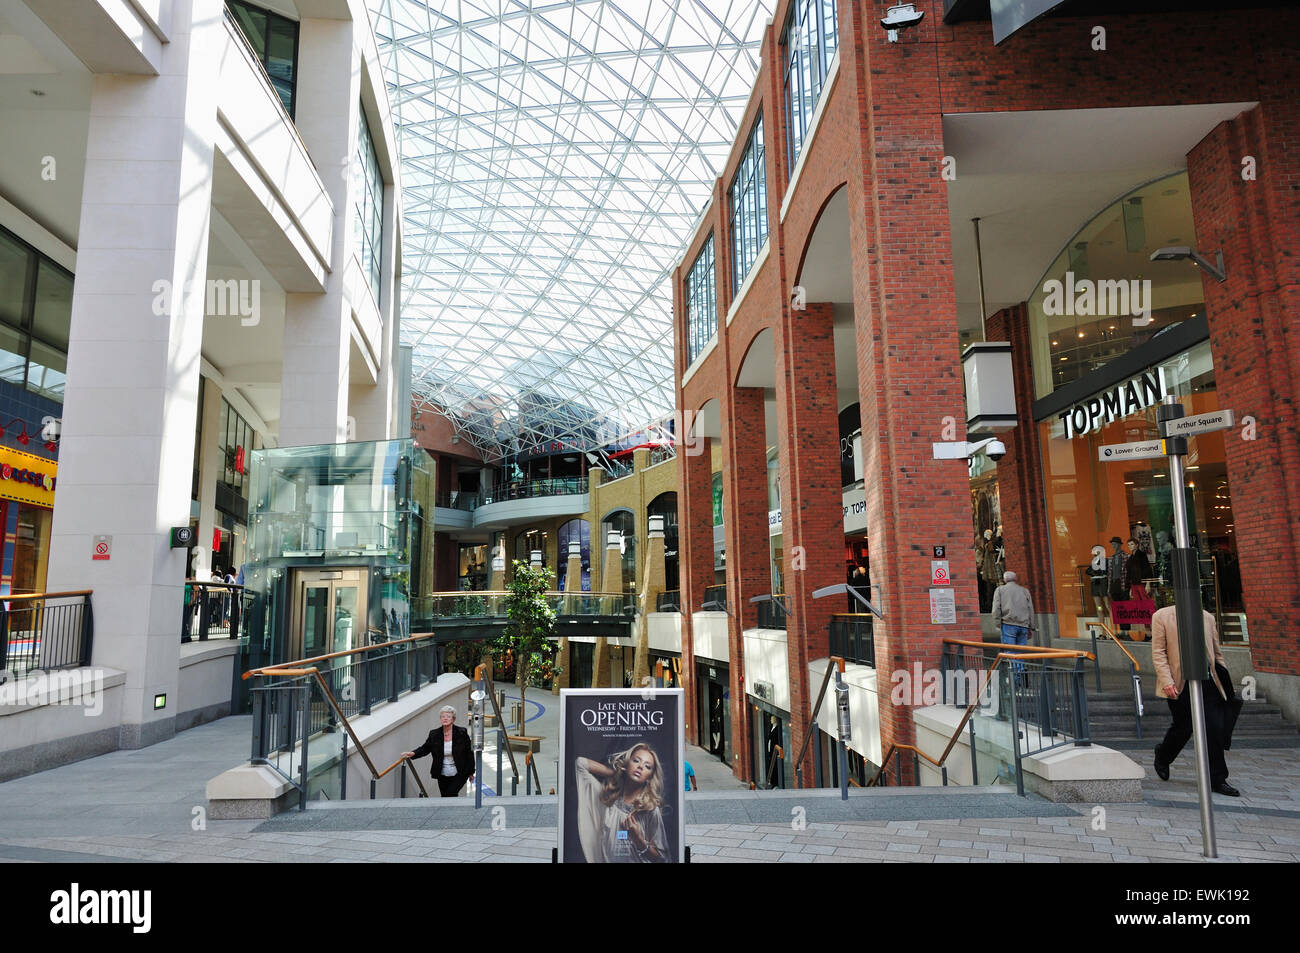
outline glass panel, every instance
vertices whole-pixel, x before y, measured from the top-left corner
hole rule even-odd
[[[1143,186],[1099,212],[1072,239],[1033,289],[1028,302],[1035,394],[1039,398],[1064,385],[1081,378],[1173,326],[1204,312],[1204,292],[1200,271],[1186,261],[1149,261],[1151,253],[1162,246],[1196,244],[1187,173],[1181,172]],[[1143,232],[1139,236],[1131,223],[1125,228],[1125,208],[1141,207]]]
[[[24,381],[26,362],[25,354],[26,348],[26,336],[4,325],[0,325],[0,379],[21,385]]]
[[[0,231],[0,321],[18,327],[25,325],[26,290],[27,274],[31,254],[25,246]]]
[[[298,25],[290,20],[272,17],[269,26],[269,34],[265,62],[266,70],[279,94],[287,111],[293,116],[293,98],[295,78],[294,72],[298,33]]]
[[[229,8],[244,35],[260,59],[265,60],[266,52],[267,13],[262,10],[231,0]]]
[[[333,625],[333,646],[330,652],[341,652],[360,647],[364,642],[362,629],[365,620],[358,616],[358,589],[354,586],[345,587],[340,586],[335,589],[335,607]],[[341,667],[349,663],[348,658],[340,658],[336,667]]]
[[[31,345],[30,365],[28,369],[27,389],[59,402],[63,400],[66,377],[66,356],[63,352],[33,341]]]
[[[66,352],[68,343],[73,287],[73,277],[56,266],[42,260],[38,267],[37,284],[32,326],[32,335],[48,344]]]
[[[328,614],[330,586],[326,585],[308,585],[305,590],[303,616],[304,621],[303,642],[303,658],[311,658],[328,653],[330,632]]]

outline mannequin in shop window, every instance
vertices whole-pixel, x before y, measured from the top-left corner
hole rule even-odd
[[[1001,581],[998,572],[999,561],[998,556],[999,547],[994,540],[994,534],[992,529],[985,529],[980,544],[979,574],[987,599],[988,608],[981,607],[983,611],[991,611],[992,601],[992,594]]]
[[[1107,578],[1108,594],[1110,603],[1127,599],[1128,593],[1126,586],[1126,573],[1128,556],[1123,549],[1123,540],[1117,536],[1113,536],[1109,541],[1112,548],[1112,553],[1107,561]],[[1121,630],[1128,630],[1128,625],[1120,625]],[[1107,610],[1109,614],[1111,606],[1107,604]]]
[[[1125,568],[1125,584],[1128,591],[1127,599],[1147,601],[1150,597],[1147,588],[1147,581],[1154,578],[1154,572],[1147,554],[1136,537],[1128,539],[1129,556]],[[1147,626],[1141,626],[1142,631],[1146,632]]]
[[[1002,525],[998,523],[993,541],[996,555],[996,578],[1001,581],[1005,568],[1005,548]]]

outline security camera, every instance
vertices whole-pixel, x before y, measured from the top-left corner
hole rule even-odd
[[[1005,444],[1000,441],[995,439],[988,443],[984,449],[986,454],[992,461],[997,462],[1005,456],[1007,451]]]
[[[898,35],[899,31],[918,25],[924,18],[924,11],[918,11],[912,3],[901,3],[889,8],[885,16],[880,21],[882,27],[888,31],[888,42],[898,42]]]

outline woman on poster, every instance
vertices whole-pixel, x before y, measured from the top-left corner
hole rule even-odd
[[[648,744],[640,743],[613,756],[608,764],[579,756],[575,763],[578,796],[577,813],[579,839],[587,863],[642,863],[665,862],[670,859],[662,808],[665,803],[663,775],[658,756]]]

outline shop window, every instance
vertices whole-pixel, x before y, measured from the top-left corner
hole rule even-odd
[[[561,592],[566,590],[569,559],[569,544],[577,541],[580,545],[580,558],[581,572],[579,588],[583,591],[590,591],[590,525],[588,521],[580,519],[574,519],[566,522],[560,526],[558,531],[559,555],[559,570],[557,580],[557,587]]]
[[[637,589],[636,544],[636,523],[634,515],[630,510],[618,510],[607,515],[602,523],[601,541],[602,551],[602,566],[609,532],[613,531],[621,534],[621,569],[624,593],[635,593]],[[613,591],[605,580],[602,580],[602,591]]]
[[[1170,327],[1205,312],[1201,272],[1184,261],[1150,261],[1150,254],[1160,247],[1176,245],[1196,246],[1187,173],[1181,172],[1141,186],[1095,215],[1067,244],[1032,291],[1028,301],[1035,394],[1039,398],[1098,369]]]
[[[73,286],[73,276],[8,232],[0,228],[0,379],[20,386],[57,402],[63,401]]]
[[[1110,539],[1135,539],[1153,568],[1145,587],[1157,607],[1173,604],[1170,557],[1173,546],[1173,500],[1165,458],[1116,463],[1099,461],[1100,446],[1159,438],[1154,401],[1149,405],[1082,431],[1066,427],[1071,410],[1040,422],[1053,583],[1062,636],[1087,636],[1087,622],[1100,619],[1113,627],[1105,601],[1107,586],[1093,586],[1094,560],[1099,554],[1104,564],[1114,554]],[[1203,606],[1216,615],[1224,642],[1248,640],[1230,485],[1227,474],[1223,432],[1197,435],[1186,458],[1186,484],[1182,490],[1188,508],[1190,540],[1198,555]],[[1176,396],[1188,415],[1220,410],[1209,344],[1205,342],[1142,373],[1150,384]],[[1148,632],[1140,624],[1126,631],[1129,638],[1142,639]]]

